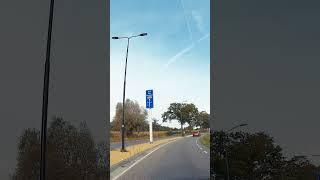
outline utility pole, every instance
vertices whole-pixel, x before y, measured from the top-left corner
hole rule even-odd
[[[149,129],[150,143],[153,143],[153,127],[152,122],[153,124],[152,119],[152,111],[150,107],[149,111],[150,119],[149,125]]]
[[[152,127],[153,129],[152,120],[152,108],[154,108],[153,101],[153,90],[147,90],[146,93],[146,108],[150,110],[148,110],[149,114],[148,112],[149,116],[149,131],[150,143],[153,143],[153,131]]]
[[[116,36],[111,38],[114,39],[123,39],[123,38],[127,39],[127,45],[126,54],[125,67],[124,78],[123,95],[123,108],[122,117],[121,134],[121,139],[122,145],[121,152],[126,152],[125,147],[124,134],[125,136],[125,98],[126,82],[127,63],[128,56],[129,42],[131,38],[142,36],[146,36],[147,34],[148,33],[143,33],[138,35],[127,37],[118,37]]]
[[[50,65],[51,36],[52,32],[52,27],[54,4],[54,0],[50,0],[50,4],[49,21],[47,39],[46,57],[45,66],[44,78],[43,95],[42,113],[41,136],[41,147],[40,151],[41,155],[40,160],[40,180],[46,180],[46,158],[47,138],[47,119],[48,105],[49,85]]]

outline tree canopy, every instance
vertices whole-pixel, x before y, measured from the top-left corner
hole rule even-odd
[[[275,144],[273,138],[263,132],[251,133],[238,132],[232,133],[228,133],[221,131],[214,132],[211,132],[211,154],[213,158],[213,162],[212,163],[214,171],[219,175],[226,176],[226,153],[228,153],[230,178],[234,179],[236,176],[238,180],[244,179],[249,180],[261,179],[272,180],[311,180],[315,179],[315,173],[319,169],[308,161],[306,157],[301,156],[299,157],[295,156],[289,159],[282,154],[282,150],[280,146]]]
[[[127,135],[131,135],[134,131],[137,132],[148,130],[147,113],[146,109],[142,108],[138,103],[138,102],[127,99],[125,103],[125,131]],[[116,107],[116,113],[113,119],[112,124],[112,130],[117,131],[119,131],[122,123],[123,109],[123,105],[122,103],[118,103]]]
[[[194,124],[196,125],[194,126],[199,126],[199,127],[204,129],[209,128],[210,115],[206,112],[205,111],[201,111],[198,115],[196,119]]]
[[[55,117],[48,128],[47,151],[47,179],[86,179],[90,180],[97,179],[108,179],[108,158],[106,155],[107,151],[99,152],[97,146],[94,142],[90,131],[85,122],[81,123],[79,128],[74,127],[70,122],[66,121],[59,117]],[[40,132],[36,129],[26,129],[21,136],[19,140],[17,164],[15,173],[11,178],[15,180],[26,179],[38,179],[40,174],[39,170],[40,164]],[[97,157],[103,153],[104,161],[103,166],[99,165],[97,161]],[[99,146],[102,146],[106,148],[106,144],[100,142]]]
[[[162,115],[162,121],[165,122],[169,121],[176,120],[180,123],[182,130],[183,125],[187,123],[191,125],[193,125],[197,118],[198,114],[198,109],[194,104],[190,103],[191,104],[183,103],[171,103],[167,110]]]

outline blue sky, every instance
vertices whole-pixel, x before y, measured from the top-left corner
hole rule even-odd
[[[168,107],[170,103],[185,101],[194,103],[200,110],[204,110],[210,113],[210,5],[208,0],[111,0],[110,25],[110,36],[128,36],[148,32],[147,36],[134,38],[130,40],[127,75],[126,98],[138,101],[141,106],[145,107],[145,90],[149,89],[153,89],[154,93],[154,104],[155,108],[152,111],[152,118],[161,119],[161,115]],[[123,81],[126,50],[127,41],[125,39],[119,40],[114,40],[110,39],[110,100],[110,119],[111,121],[115,113],[115,107],[118,102],[122,102]],[[178,123],[173,121],[169,123],[162,124],[173,127],[179,127]]]

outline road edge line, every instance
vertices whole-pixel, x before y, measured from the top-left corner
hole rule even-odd
[[[201,139],[201,136],[197,138],[196,143],[196,144],[201,151],[207,154],[206,150],[210,149],[209,150],[211,149],[207,147],[200,142],[201,145],[199,145],[199,142],[198,144],[200,137]]]
[[[154,149],[150,152],[141,158],[139,159],[135,162],[122,172],[112,179],[112,180],[116,180],[123,175],[129,170],[144,159],[154,152],[162,147],[171,143],[179,139],[182,139],[180,138],[173,140],[161,145]]]

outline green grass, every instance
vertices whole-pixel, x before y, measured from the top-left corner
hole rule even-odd
[[[200,138],[200,142],[205,146],[209,148],[210,148],[210,134],[209,133],[204,135]]]

